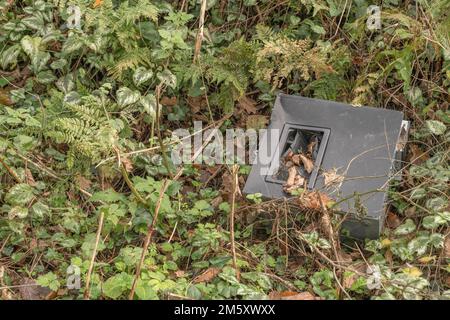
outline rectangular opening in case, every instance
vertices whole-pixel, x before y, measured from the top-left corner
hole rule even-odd
[[[314,188],[315,183],[323,157],[328,139],[330,130],[325,128],[313,127],[290,124],[285,124],[282,133],[279,144],[280,158],[276,161],[272,160],[269,171],[274,173],[266,177],[266,181],[280,184],[284,184],[288,178],[288,167],[285,162],[286,157],[293,154],[301,154],[307,157],[314,163],[314,169],[308,173],[304,166],[298,166],[297,169],[299,174],[306,179],[308,189]]]

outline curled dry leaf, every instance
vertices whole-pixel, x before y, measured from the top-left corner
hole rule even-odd
[[[325,172],[323,172],[325,187],[336,186],[337,190],[341,185],[344,180],[344,176],[337,173],[337,171],[336,167]]]
[[[417,165],[418,165],[424,162],[429,159],[429,154],[426,152],[422,151],[420,147],[415,144],[411,144],[413,145],[409,146],[409,160],[412,164]]]
[[[305,169],[308,173],[310,173],[312,172],[314,168],[314,164],[312,160],[311,159],[307,157],[302,154],[299,154],[299,156],[302,162]]]
[[[25,172],[26,182],[31,186],[36,186],[36,183],[33,176],[31,172],[27,167],[25,170]]]
[[[286,182],[283,186],[283,190],[288,193],[290,193],[295,190],[303,186],[305,182],[305,179],[299,174],[296,166],[290,166],[288,170],[288,178]]]
[[[394,213],[390,211],[387,213],[386,222],[389,228],[394,229],[398,227],[401,223],[401,222],[398,216]]]
[[[0,104],[7,105],[5,106],[10,106],[14,104],[10,97],[9,91],[8,91],[4,89],[0,88]]]
[[[130,159],[125,157],[124,156],[121,160],[122,164],[123,164],[125,169],[127,172],[131,172],[133,169],[133,165]]]
[[[75,177],[75,181],[79,188],[84,189],[82,190],[87,190],[91,187],[92,183],[90,180],[80,175],[78,175]]]
[[[208,282],[215,278],[220,272],[220,270],[219,268],[211,267],[198,276],[193,280],[193,283],[197,283]]]
[[[165,96],[161,98],[160,103],[161,105],[168,106],[173,106],[177,104],[177,97],[173,96],[174,97],[169,97]]]
[[[316,210],[320,210],[322,208],[320,203],[319,196],[324,206],[328,206],[328,204],[332,202],[332,200],[327,194],[320,192],[318,193],[319,197],[317,196],[317,192],[306,192],[308,193],[303,193],[301,197],[299,197],[299,204],[304,207],[307,208]]]
[[[243,108],[247,113],[252,114],[256,114],[258,110],[256,106],[256,101],[255,101],[252,99],[245,96],[242,96],[238,101],[239,107]]]
[[[310,155],[312,155],[314,147],[317,145],[318,141],[316,140],[312,140],[307,146],[307,153]]]

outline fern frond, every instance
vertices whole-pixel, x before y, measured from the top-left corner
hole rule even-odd
[[[150,66],[150,52],[149,48],[134,48],[132,51],[124,52],[114,66],[109,69],[109,73],[113,78],[117,79],[121,78],[123,72],[129,69],[135,69],[139,66]]]

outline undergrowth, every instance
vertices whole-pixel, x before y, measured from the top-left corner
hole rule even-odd
[[[2,299],[38,298],[145,299],[247,299],[251,298],[398,299],[433,299],[450,297],[449,177],[450,9],[449,1],[367,1],[311,0],[289,1],[208,1],[200,53],[195,52],[201,1],[24,0],[20,1],[0,1],[0,289]],[[225,128],[264,126],[278,92],[403,111],[412,125],[402,179],[389,189],[389,207],[384,231],[379,240],[341,243],[336,236],[342,217],[332,212],[325,229],[323,211],[308,212],[298,207],[297,199],[264,201],[259,195],[241,196],[240,191],[250,166],[187,164],[180,175],[168,156],[173,142],[171,132],[179,127],[190,128],[196,119]],[[368,5],[381,5],[382,23],[381,30],[367,30]],[[73,4],[80,9],[80,27],[72,28]],[[151,227],[152,235],[145,253],[143,242]],[[234,215],[235,231],[230,233],[230,215]],[[132,288],[138,266],[139,279]]]

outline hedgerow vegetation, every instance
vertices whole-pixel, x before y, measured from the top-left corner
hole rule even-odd
[[[83,299],[248,299],[252,298],[297,299],[430,299],[450,297],[449,177],[450,4],[447,0],[387,1],[296,0],[120,1],[102,0],[0,0],[0,290],[2,299]],[[408,143],[408,153],[401,181],[395,182],[389,193],[390,204],[385,229],[380,239],[363,242],[340,242],[337,236],[342,216],[331,213],[325,229],[323,212],[299,211],[295,198],[266,201],[255,195],[243,196],[240,192],[250,166],[193,164],[176,167],[169,158],[173,129],[192,127],[194,120],[222,128],[264,128],[278,92],[404,111],[412,126]],[[373,3],[381,6],[381,30],[367,29],[367,7]],[[74,13],[72,5],[79,6],[80,27],[70,28]],[[78,269],[81,278],[79,290],[65,286],[76,277]]]

